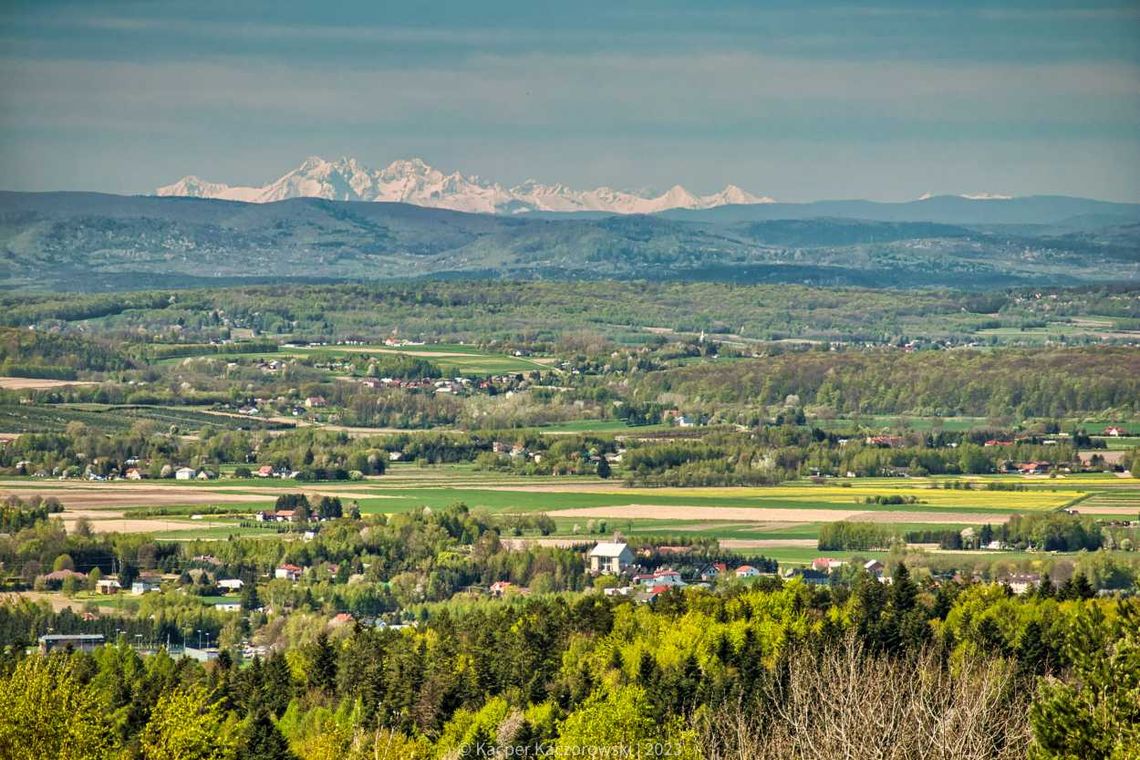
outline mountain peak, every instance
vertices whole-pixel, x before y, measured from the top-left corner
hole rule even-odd
[[[678,183],[662,194],[648,191],[621,191],[602,186],[591,190],[574,190],[561,183],[544,184],[530,178],[512,189],[474,175],[439,170],[418,157],[396,159],[379,171],[373,171],[353,158],[343,156],[332,162],[318,156],[309,156],[299,166],[275,181],[261,187],[233,187],[220,183],[207,182],[191,175],[155,191],[159,196],[188,196],[260,202],[269,202],[298,197],[316,197],[339,200],[399,202],[471,212],[510,214],[532,211],[568,212],[579,211],[597,211],[622,214],[651,213],[677,208],[708,208],[722,205],[772,202],[770,198],[755,196],[731,184],[719,193],[698,197]]]
[[[998,194],[986,192],[976,193],[965,193],[957,195],[935,195],[929,192],[922,195],[917,199],[920,201],[925,201],[941,197],[949,197],[970,200],[1011,200],[1015,197],[1011,195]]]

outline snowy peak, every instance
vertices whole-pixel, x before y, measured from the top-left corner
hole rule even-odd
[[[721,192],[706,196],[696,196],[680,185],[675,185],[663,194],[616,190],[606,187],[580,191],[560,183],[548,185],[530,179],[510,189],[474,175],[440,171],[419,158],[400,159],[375,172],[352,158],[342,157],[332,162],[312,155],[294,169],[275,181],[261,187],[230,186],[189,176],[156,190],[156,195],[213,198],[263,203],[301,197],[315,197],[333,200],[396,202],[469,212],[511,214],[538,211],[558,212],[595,211],[624,214],[653,213],[676,208],[699,209],[732,204],[771,203],[771,198],[753,195],[733,185],[727,185]]]
[[[735,185],[729,184],[719,193],[705,198],[710,202],[708,207],[723,205],[746,205],[776,202],[773,198],[765,196],[757,196],[746,191]]]
[[[1012,200],[1015,196],[983,192],[978,193],[966,193],[950,197],[956,197],[968,200]],[[943,196],[937,196],[931,193],[925,193],[917,199],[920,201],[924,201]]]

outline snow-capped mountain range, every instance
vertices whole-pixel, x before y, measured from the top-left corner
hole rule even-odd
[[[468,212],[510,214],[538,211],[560,212],[595,211],[624,214],[647,214],[673,209],[702,209],[720,206],[772,203],[772,198],[753,195],[731,184],[716,194],[697,196],[678,184],[662,194],[642,191],[627,191],[601,187],[591,190],[576,190],[561,184],[547,185],[532,180],[510,187],[459,172],[446,173],[432,167],[419,158],[397,160],[380,170],[372,170],[350,157],[331,161],[311,156],[299,166],[272,183],[259,187],[236,186],[204,181],[192,175],[156,190],[158,196],[183,196],[263,203],[299,197],[317,197],[331,200],[396,202]]]

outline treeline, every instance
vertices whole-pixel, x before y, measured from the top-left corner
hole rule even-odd
[[[640,381],[638,393],[644,398],[673,393],[711,408],[720,405],[782,406],[790,396],[816,411],[837,414],[910,414],[930,416],[967,415],[979,416],[1050,417],[1115,410],[1126,414],[1140,412],[1140,356],[1131,348],[1083,348],[986,351],[971,350],[906,352],[894,350],[801,351],[716,365],[698,364],[649,374]]]
[[[771,458],[767,449],[751,446],[742,440],[732,445],[710,445],[700,441],[657,444],[628,449],[623,463],[627,469],[625,484],[635,486],[718,486],[741,485],[773,485],[787,477],[787,470],[781,470]]]
[[[1140,671],[1140,607],[1135,600],[1112,601],[1037,595],[1012,597],[999,585],[918,584],[898,565],[889,586],[863,574],[843,593],[797,583],[722,593],[698,589],[667,592],[652,606],[597,594],[436,606],[424,624],[402,630],[328,625],[328,619],[299,611],[290,616],[285,649],[239,669],[228,652],[208,666],[159,654],[143,659],[122,639],[91,654],[25,655],[9,646],[0,659],[0,683],[8,708],[0,713],[0,753],[15,760],[72,753],[87,758],[191,756],[362,760],[378,756],[425,760],[487,753],[570,756],[590,751],[653,758],[653,747],[669,747],[673,757],[802,757],[805,744],[832,756],[940,753],[985,758],[1129,757],[1140,747],[1140,706],[1129,696]],[[886,715],[892,719],[889,732],[862,725]],[[6,613],[13,621],[27,612],[17,608]]]
[[[0,328],[0,374],[29,377],[45,377],[57,379],[75,379],[79,372],[104,372],[125,370],[136,366],[133,360],[106,341],[70,334],[23,329]]]
[[[977,529],[955,530],[926,529],[909,531],[904,534],[906,542],[938,543],[941,548],[949,550],[986,548],[995,542],[1005,549],[1063,552],[1094,551],[1105,547],[1105,531],[1097,519],[1061,512],[1014,514],[1008,522],[995,525],[986,524]],[[1116,548],[1132,549],[1134,537],[1121,535],[1120,539],[1124,546],[1112,546]]]
[[[272,353],[278,351],[278,343],[273,340],[263,339],[228,342],[198,343],[143,344],[137,350],[149,360],[156,360],[194,356],[217,355],[227,355],[249,353]]]
[[[13,533],[35,525],[48,519],[50,515],[62,512],[62,506],[55,497],[49,497],[45,499],[37,495],[25,500],[14,494],[7,497],[0,505],[0,533]]]
[[[820,550],[833,551],[844,550],[859,551],[886,550],[890,548],[895,538],[893,532],[885,526],[870,522],[848,521],[839,521],[820,526],[817,545]]]

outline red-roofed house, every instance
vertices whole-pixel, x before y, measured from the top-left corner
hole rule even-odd
[[[303,568],[295,565],[286,563],[279,566],[275,569],[275,578],[288,580],[294,582],[299,580],[303,572]]]

